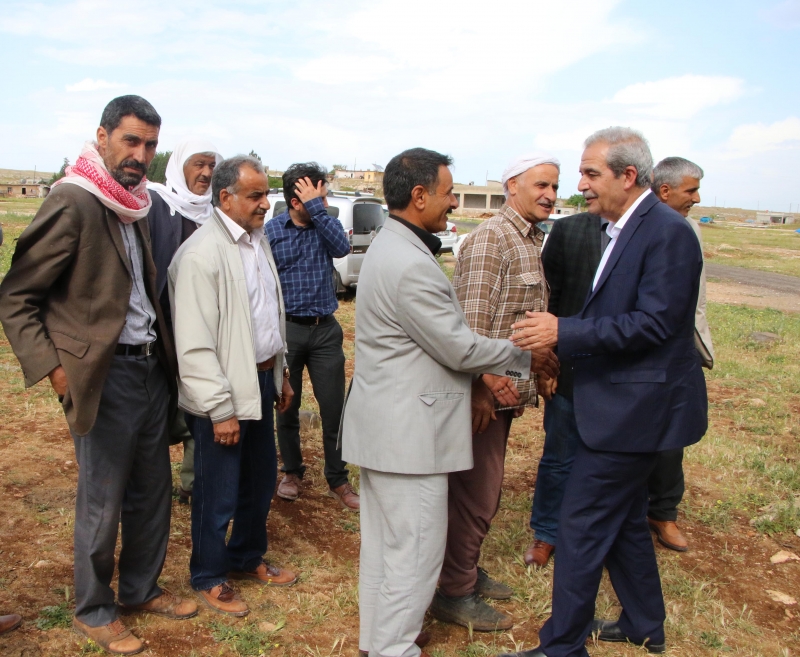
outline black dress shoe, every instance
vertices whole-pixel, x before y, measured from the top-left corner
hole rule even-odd
[[[545,653],[538,647],[533,649],[525,651],[514,653],[506,653],[498,655],[497,657],[547,657]]]
[[[626,642],[640,646],[645,646],[649,653],[659,654],[665,652],[666,648],[666,643],[655,644],[648,639],[638,640],[633,639],[624,634],[615,621],[595,619],[592,624],[592,635],[601,641],[612,642]]]

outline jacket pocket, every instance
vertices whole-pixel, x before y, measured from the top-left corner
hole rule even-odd
[[[78,358],[82,358],[88,350],[90,345],[88,343],[57,331],[50,331],[49,336],[57,350],[64,351]]]
[[[629,370],[613,372],[609,373],[609,379],[611,383],[666,383],[666,370],[662,369],[638,369],[636,370]]]
[[[428,406],[432,406],[437,402],[441,402],[445,403],[450,402],[456,402],[462,400],[465,394],[458,392],[429,392],[418,395],[418,397],[422,402]]]

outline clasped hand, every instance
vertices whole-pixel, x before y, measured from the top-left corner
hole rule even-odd
[[[511,337],[512,342],[520,348],[525,350],[550,349],[556,346],[558,339],[558,318],[550,313],[542,312],[526,312],[526,318],[517,322],[512,325],[512,330],[516,331]]]

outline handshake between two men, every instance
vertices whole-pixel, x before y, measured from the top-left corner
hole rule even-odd
[[[526,312],[526,318],[511,325],[514,332],[510,339],[517,347],[531,352],[531,372],[537,374],[537,392],[548,402],[555,393],[560,367],[558,359],[553,349],[557,343],[558,317],[546,312]],[[496,419],[494,400],[502,407],[514,407],[514,417],[520,417],[524,412],[524,406],[518,406],[520,395],[511,377],[486,374],[476,380],[472,389],[472,412],[473,432],[482,434],[491,420]]]

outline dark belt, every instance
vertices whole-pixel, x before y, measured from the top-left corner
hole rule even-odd
[[[286,314],[286,320],[290,322],[302,325],[318,325],[332,318],[334,315],[328,315],[320,317],[310,316],[295,316]]]
[[[114,351],[115,355],[134,356],[150,356],[156,354],[156,341],[139,345],[135,345],[117,344]]]
[[[257,371],[267,371],[273,369],[275,361],[275,357],[272,358],[257,364]]]

